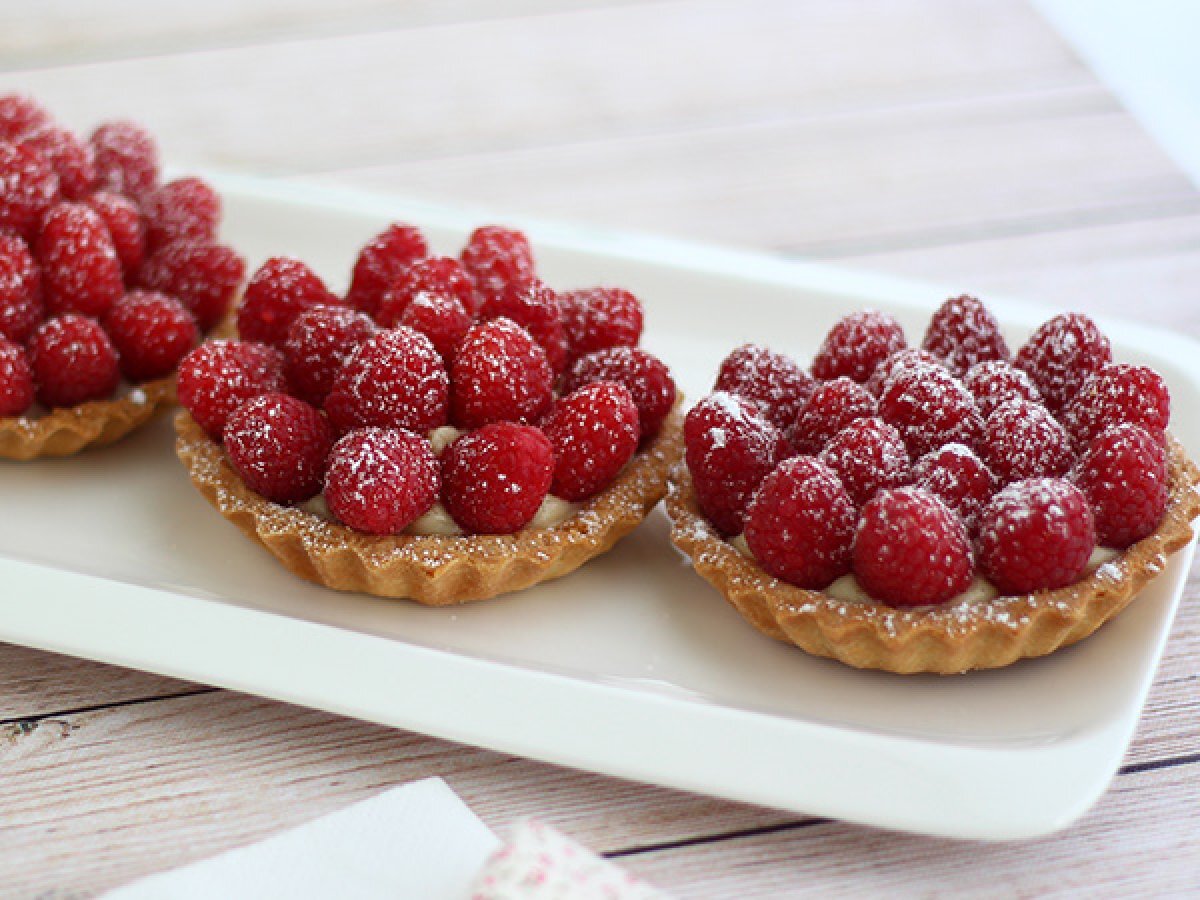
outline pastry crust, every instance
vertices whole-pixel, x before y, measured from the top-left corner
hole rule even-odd
[[[250,490],[230,466],[223,451],[183,409],[176,415],[176,449],[198,491],[228,520],[277,557],[292,573],[331,588],[413,600],[428,606],[444,606],[484,599],[566,575],[612,546],[641,523],[666,492],[668,471],[682,453],[681,413],[678,403],[653,441],[639,451],[613,483],[561,524],[546,529],[527,529],[512,535],[422,536],[412,535],[376,536],[359,532],[297,508],[277,505]]]
[[[673,466],[666,507],[672,522],[672,542],[691,559],[696,571],[712,584],[745,619],[766,635],[793,644],[814,655],[837,659],[851,666],[904,674],[919,673],[957,674],[971,670],[1006,666],[1021,658],[1041,656],[1086,637],[1126,607],[1135,595],[1162,569],[1169,554],[1187,545],[1193,535],[1190,524],[1200,510],[1196,487],[1200,472],[1177,441],[1169,437],[1170,498],[1164,518],[1155,532],[1069,587],[1022,596],[1001,596],[987,600],[902,609],[880,603],[843,601],[821,592],[805,590],[774,578],[723,538],[699,511],[690,475],[682,462]]]

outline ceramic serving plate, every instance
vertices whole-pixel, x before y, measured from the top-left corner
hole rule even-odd
[[[116,446],[61,460],[0,464],[0,639],[226,687],[582,769],[784,809],[904,830],[977,839],[1015,839],[1062,829],[1103,793],[1132,735],[1186,580],[1194,544],[1173,558],[1162,575],[1119,618],[1076,647],[1002,670],[949,678],[860,672],[774,642],[751,629],[672,549],[661,510],[614,550],[570,577],[514,595],[459,608],[441,609],[325,590],[293,577],[217,515],[193,489],[174,455],[170,422],[165,420]],[[646,304],[646,346],[667,360],[689,398],[705,394],[719,360],[735,343],[756,339],[807,360],[838,316],[867,305],[893,312],[918,342],[928,315],[949,291],[840,269],[663,240],[517,221],[533,239],[544,278],[558,288],[611,282],[634,290]],[[341,290],[358,247],[391,219],[421,224],[438,250],[453,254],[481,216],[345,191],[219,176],[227,212],[224,236],[256,264],[271,253],[299,254]],[[1200,447],[1200,345],[1130,323],[1102,322],[1120,359],[1156,365],[1175,392],[1176,432],[1190,448]],[[1054,311],[988,298],[1014,344]]]

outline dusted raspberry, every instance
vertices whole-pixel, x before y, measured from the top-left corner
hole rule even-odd
[[[972,396],[947,370],[933,367],[910,367],[897,372],[890,378],[879,399],[879,415],[901,432],[912,457],[918,457],[945,444],[954,442],[974,445],[982,427],[982,420]]]
[[[98,188],[126,195],[138,202],[157,186],[159,172],[158,149],[154,139],[147,130],[132,122],[118,121],[99,125],[88,139],[94,153]]]
[[[1009,349],[996,319],[983,303],[971,296],[963,295],[944,302],[932,316],[921,347],[943,360],[954,375],[961,377],[973,366],[984,361],[1009,359]]]
[[[0,335],[0,418],[18,416],[25,412],[33,403],[35,396],[35,387],[31,365],[25,350],[22,346]]]
[[[14,93],[0,95],[0,141],[15,141],[25,134],[51,122],[51,116],[39,102],[28,96]]]
[[[684,425],[686,462],[692,477],[700,510],[723,534],[734,535],[742,532],[745,512],[761,482],[786,454],[786,443],[780,430],[761,414],[757,402],[726,392],[715,392],[697,403],[688,413]]]
[[[112,239],[122,270],[125,282],[132,283],[144,261],[146,252],[146,242],[145,229],[137,205],[130,199],[112,192],[96,192],[84,202],[94,210],[104,223]]]
[[[369,426],[401,428],[424,433],[447,423],[449,384],[445,365],[427,336],[406,327],[399,327],[376,334],[360,344],[337,372],[323,406],[335,428],[341,433]]]
[[[1096,436],[1112,425],[1128,423],[1140,426],[1152,435],[1162,438],[1170,419],[1170,395],[1165,383],[1157,371],[1145,366],[1109,363],[1088,379],[1079,393],[1067,406],[1062,420],[1077,447],[1083,448]]]
[[[980,512],[997,488],[996,478],[973,451],[963,444],[950,443],[919,458],[914,464],[912,472],[914,485],[936,495],[951,509],[957,513],[973,534],[977,529]]]
[[[830,380],[844,376],[860,383],[866,382],[878,365],[894,353],[906,346],[905,336],[899,323],[891,315],[874,310],[865,310],[849,314],[833,325],[813,360],[812,373],[818,380]]]
[[[974,568],[969,537],[963,521],[935,495],[917,487],[903,487],[881,492],[864,507],[855,534],[853,549],[853,570],[863,589],[872,597],[893,606],[920,606],[944,603],[967,589],[972,580]]]
[[[377,329],[373,321],[364,313],[344,307],[317,306],[304,311],[293,320],[284,343],[285,373],[291,391],[301,399],[318,406],[323,404],[339,369],[359,345],[375,334]]]
[[[135,290],[118,300],[105,316],[103,324],[119,354],[121,374],[132,383],[164,377],[174,371],[180,361],[196,344],[199,334],[194,318],[176,299],[160,293]]]
[[[1078,313],[1059,314],[1038,327],[1017,353],[1014,364],[1029,374],[1050,411],[1056,414],[1077,394],[1089,377],[1111,361],[1111,348],[1108,340],[1089,317]]]
[[[674,405],[676,397],[676,386],[665,364],[652,355],[636,347],[614,347],[591,353],[576,360],[566,372],[562,389],[564,394],[572,393],[585,385],[601,381],[613,381],[623,384],[630,392],[638,409],[640,437],[644,443],[658,434],[664,420]]]
[[[62,196],[67,200],[81,200],[94,190],[96,179],[95,161],[91,146],[83,142],[73,133],[55,125],[47,124],[35,130],[28,132],[19,140],[20,144],[38,153],[47,161],[58,176]]]
[[[393,223],[363,246],[353,268],[350,286],[346,295],[347,304],[379,320],[379,308],[385,292],[414,263],[428,255],[428,246],[421,232],[415,226]]]
[[[911,481],[911,469],[909,456],[901,435],[895,428],[876,417],[857,420],[840,431],[826,444],[819,457],[839,477],[852,501],[860,507],[883,489],[898,487]]]
[[[774,352],[762,345],[743,344],[732,351],[720,364],[714,390],[731,392],[756,401],[764,414],[779,428],[786,428],[795,422],[815,388],[815,381],[795,360],[783,354]]]
[[[473,428],[496,421],[536,422],[549,410],[553,401],[553,374],[544,350],[525,329],[510,320],[502,318],[474,325],[460,343],[450,365],[451,391],[451,420],[460,427]]]
[[[30,339],[28,349],[39,401],[46,407],[71,407],[87,401],[107,398],[113,394],[120,380],[117,353],[111,341],[97,321],[80,315],[69,314],[42,322]]]
[[[375,315],[376,321],[385,327],[392,327],[397,324],[409,303],[423,292],[450,294],[460,301],[469,315],[473,317],[478,313],[478,301],[475,294],[473,283],[460,261],[451,257],[428,257],[415,261],[401,272],[390,285],[382,296]]]
[[[525,328],[546,352],[547,359],[556,374],[561,372],[567,363],[567,341],[560,307],[555,293],[536,278],[521,282],[510,282],[501,289],[485,297],[479,309],[479,319],[483,321],[503,317],[515,322]]]
[[[278,351],[266,345],[236,341],[214,340],[203,343],[193,350],[180,362],[177,383],[178,399],[202,428],[214,439],[221,440],[228,417],[243,402],[266,393],[286,391],[282,358]]]
[[[337,441],[329,455],[325,479],[325,501],[332,514],[345,525],[360,531],[376,534],[394,534],[402,531],[434,505],[440,490],[439,464],[428,441],[423,437],[403,430],[379,428],[366,428],[349,433]]]
[[[791,454],[817,455],[832,437],[853,422],[865,418],[876,416],[878,412],[876,400],[859,384],[844,376],[830,381],[818,383],[805,404],[788,434]]]
[[[1122,549],[1153,533],[1161,520],[1169,500],[1168,463],[1165,449],[1155,437],[1138,425],[1120,424],[1108,428],[1089,443],[1074,474],[1074,481],[1087,497],[1093,512],[1097,541],[1102,545]]]
[[[187,177],[174,180],[157,188],[143,200],[142,209],[145,220],[147,246],[151,251],[167,243],[182,240],[194,242],[210,243],[215,240],[221,215],[221,200],[216,191],[199,177]]]
[[[472,232],[459,257],[473,281],[481,304],[509,284],[527,281],[535,276],[535,268],[532,249],[527,238],[519,231],[502,226],[493,225],[478,227]]]
[[[583,387],[559,401],[543,423],[543,429],[554,450],[555,468],[552,489],[556,495],[569,501],[586,500],[608,486],[636,451],[640,439],[637,408],[628,389],[615,382],[598,382]]]
[[[166,245],[147,258],[138,271],[137,281],[142,287],[166,293],[179,299],[194,315],[201,330],[207,332],[217,325],[228,314],[245,275],[245,260],[235,251],[226,245],[185,242],[178,242]]]
[[[785,460],[766,476],[748,508],[745,517],[745,540],[759,565],[771,575],[805,589],[821,590],[849,571],[856,514],[854,505],[836,474],[818,459],[802,456]]]
[[[103,316],[124,291],[121,267],[112,239],[101,218],[89,207],[80,204],[60,203],[47,212],[36,246],[36,255],[41,264],[44,301],[50,314],[76,313],[96,317]]]
[[[644,317],[641,301],[629,291],[614,287],[594,287],[563,293],[559,298],[566,334],[570,357],[574,359],[598,350],[619,346],[636,346],[641,338]]]
[[[28,247],[23,240],[11,233],[0,232],[0,335],[23,344],[43,318],[40,271]]]
[[[428,291],[419,293],[406,307],[397,324],[409,327],[426,335],[444,360],[448,361],[452,358],[457,347],[472,325],[472,320],[460,301],[453,294]]]
[[[340,300],[327,289],[322,279],[303,262],[293,257],[272,257],[265,261],[251,277],[246,287],[237,316],[238,332],[243,339],[281,347],[293,320],[304,310],[321,305],[340,305]]]
[[[1000,406],[987,419],[978,447],[981,457],[1002,484],[1029,478],[1065,475],[1074,461],[1067,432],[1041,405],[1017,399]]]
[[[322,490],[326,459],[333,445],[334,435],[332,428],[319,411],[307,403],[283,393],[267,393],[243,402],[229,417],[223,432],[224,445],[231,464],[249,488],[272,502],[286,504],[303,502]]]
[[[980,514],[981,529],[977,544],[979,569],[1003,594],[1016,595],[1058,588],[1074,583],[1083,575],[1095,545],[1093,520],[1086,496],[1067,480],[1053,478],[1035,478],[1011,484],[996,494]]]
[[[963,378],[963,384],[975,399],[981,414],[986,418],[998,407],[1012,400],[1018,399],[1036,403],[1041,403],[1040,394],[1030,378],[1024,371],[1003,360],[991,360],[978,363],[971,367]]]
[[[0,230],[11,229],[27,240],[32,240],[36,235],[44,215],[49,208],[59,201],[61,195],[58,177],[50,165],[41,155],[29,148],[0,141]]]
[[[467,532],[503,534],[515,532],[525,527],[533,519],[550,488],[555,470],[554,450],[547,436],[538,428],[506,422],[486,425],[453,441],[441,455],[442,495],[443,503],[454,521]]]
[[[879,364],[865,384],[866,388],[871,395],[878,398],[892,375],[904,369],[930,365],[941,368],[945,368],[944,363],[928,351],[918,348],[909,347],[898,351],[892,354]]]

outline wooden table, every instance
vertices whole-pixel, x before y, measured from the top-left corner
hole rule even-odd
[[[264,2],[249,10],[236,0],[178,6],[131,0],[97,6],[78,0],[0,7],[0,90],[31,90],[79,130],[116,115],[137,118],[154,128],[170,160],[297,178],[317,177],[444,203],[679,235],[929,278],[981,294],[1004,292],[1087,311],[1116,311],[1200,335],[1200,195],[1044,22],[1021,2],[942,0],[763,0],[597,0],[485,2]],[[502,832],[521,816],[538,815],[683,898],[878,892],[1030,895],[1054,889],[1160,894],[1200,887],[1200,700],[1200,579],[1194,573],[1140,730],[1110,791],[1080,823],[1052,839],[1004,845],[979,845],[890,834],[587,775],[224,691],[11,646],[0,646],[0,894],[18,896],[79,897],[249,841],[413,778],[441,774],[488,823]]]

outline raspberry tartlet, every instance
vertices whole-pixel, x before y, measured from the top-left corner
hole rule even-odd
[[[234,251],[216,242],[221,202],[213,189],[198,178],[182,178],[160,185],[157,150],[152,137],[141,127],[127,122],[101,124],[86,141],[54,123],[47,112],[28,96],[0,96],[0,258],[0,457],[23,460],[72,454],[86,448],[112,443],[149,421],[158,410],[174,401],[174,372],[181,358],[229,312],[244,273],[244,262]]]
[[[722,365],[714,392],[694,406],[685,419],[685,459],[673,468],[667,502],[673,541],[699,572],[756,628],[774,638],[859,668],[949,674],[1008,665],[1077,642],[1119,613],[1192,536],[1190,523],[1200,510],[1196,487],[1200,472],[1167,430],[1171,401],[1161,376],[1147,367],[1114,362],[1108,340],[1090,319],[1080,314],[1062,314],[1041,325],[1013,356],[991,311],[973,297],[948,300],[933,316],[920,348],[909,348],[896,320],[874,311],[852,315],[833,326],[805,379],[795,361],[757,345],[737,348]]]
[[[675,385],[664,363],[640,347],[643,307],[632,293],[606,286],[561,295],[537,279],[530,245],[522,233],[494,225],[475,230],[458,258],[432,256],[423,235],[413,226],[394,224],[362,247],[345,297],[336,296],[301,260],[270,258],[250,279],[236,317],[240,339],[211,341],[194,350],[180,365],[177,451],[198,490],[222,515],[300,576],[335,589],[404,598],[439,606],[487,598],[568,574],[634,529],[665,494],[668,470],[682,452],[682,435]]]

